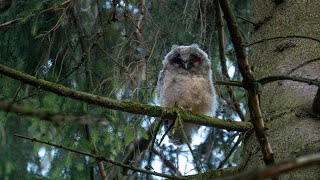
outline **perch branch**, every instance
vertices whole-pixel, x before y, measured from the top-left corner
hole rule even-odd
[[[146,115],[156,117],[162,117],[168,119],[175,119],[177,116],[177,108],[165,108],[157,106],[153,106],[146,104],[116,100],[107,98],[92,94],[79,91],[73,90],[64,86],[37,78],[15,70],[2,65],[0,65],[0,74],[7,76],[20,81],[56,94],[62,96],[67,97],[78,100],[110,109],[123,111],[135,114]],[[179,115],[180,113],[182,119],[186,122],[207,126],[215,127],[230,130],[243,132],[247,130],[253,128],[251,124],[247,122],[239,122],[228,120],[222,120],[217,118],[213,118],[203,115],[193,113],[182,109],[178,109]]]

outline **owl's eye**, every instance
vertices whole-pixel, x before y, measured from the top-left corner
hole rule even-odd
[[[180,68],[183,64],[183,62],[181,58],[177,56],[175,57],[171,60],[171,62],[176,68]]]
[[[190,63],[191,66],[193,67],[197,67],[200,63],[201,59],[198,55],[194,54],[191,54]]]

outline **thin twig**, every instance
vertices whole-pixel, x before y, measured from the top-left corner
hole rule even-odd
[[[269,83],[276,81],[283,80],[288,80],[300,82],[309,84],[310,85],[315,85],[319,87],[320,87],[320,80],[315,79],[311,79],[300,77],[295,77],[280,75],[276,76],[271,76],[265,77],[257,81],[263,85]]]
[[[155,128],[155,131],[154,129],[152,140],[148,147],[149,152],[149,156],[147,168],[145,169],[149,170],[152,169],[151,165],[152,157],[152,153],[151,149],[155,148],[154,147],[155,142],[156,138],[156,136],[158,132],[159,131],[162,124],[162,121],[160,120]]]
[[[0,24],[0,29],[4,28],[13,24],[14,24],[18,23],[20,19],[14,19],[16,20],[11,20],[7,22]]]
[[[87,140],[93,145],[93,148],[92,153],[94,153],[96,155],[100,155],[99,151],[98,150],[98,149],[95,144],[92,140],[90,130],[88,125],[85,125],[85,132]],[[102,180],[107,180],[107,174],[105,169],[104,166],[103,162],[99,159],[95,159],[97,160],[98,167],[101,177]],[[91,169],[92,175],[94,175],[93,173],[94,171],[93,166]],[[94,180],[94,176],[91,177],[93,177],[92,179]]]
[[[235,151],[242,140],[242,136],[239,136],[237,141],[230,150],[229,152],[225,157],[223,161],[222,160],[218,167],[218,169],[222,168],[223,166],[228,160],[233,153]]]
[[[268,38],[262,39],[255,42],[250,43],[243,45],[247,47],[261,43],[262,43],[273,40],[282,39],[294,38],[307,39],[315,41],[319,43],[320,43],[320,40],[315,38],[301,35],[289,35],[285,36],[280,36]]]
[[[182,176],[182,175],[178,168],[176,168],[174,164],[170,160],[166,159],[166,156],[162,153],[153,148],[154,149],[151,149],[152,152],[160,157],[160,158],[168,168],[172,170],[172,172],[176,174],[178,176]]]
[[[222,73],[225,77],[227,79],[230,81],[231,78],[230,77],[228,73],[226,62],[225,53],[224,31],[224,27],[222,17],[219,1],[215,1],[215,7],[217,20],[217,24],[218,34],[219,56],[221,65]],[[245,119],[245,117],[240,107],[240,105],[236,100],[232,87],[228,86],[227,87],[227,91],[232,102],[231,106],[233,107],[233,108],[238,114],[241,120],[244,121]]]
[[[178,125],[178,127],[182,133],[183,137],[183,138],[189,149],[192,155],[194,162],[196,166],[196,168],[198,172],[199,173],[203,172],[201,171],[201,167],[198,160],[195,155],[193,151],[187,136],[183,128],[183,125],[179,112],[177,113],[178,115],[175,121],[178,122],[179,127]]]
[[[235,16],[238,18],[253,25],[255,27],[261,26],[259,24],[255,23],[254,22],[247,19],[241,16]]]
[[[130,169],[136,172],[139,172],[153,175],[161,177],[169,178],[182,179],[186,179],[186,178],[175,176],[159,173],[153,171],[149,171],[131,166],[108,159],[102,156],[97,155],[74,149],[64,146],[52,143],[34,138],[32,138],[25,136],[17,134],[14,134],[14,136],[25,139],[53,146],[57,148],[63,149],[68,151],[80,154],[104,161],[108,163],[116,165],[121,167]]]
[[[304,66],[309,64],[320,60],[320,57],[316,58],[315,58],[304,62],[300,64],[294,68],[289,72],[287,73],[290,74],[297,70],[298,69],[303,67]]]

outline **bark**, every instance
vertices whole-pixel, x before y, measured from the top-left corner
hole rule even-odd
[[[301,67],[299,65],[317,57],[320,53],[320,43],[312,39],[320,39],[319,28],[320,24],[319,15],[320,1],[287,0],[277,4],[273,1],[254,0],[252,3],[252,12],[253,22],[262,25],[253,31],[250,43],[265,39],[281,36],[286,36],[291,35],[291,37],[275,39],[261,42],[251,46],[251,51],[249,54],[249,59],[254,71],[254,75],[259,79],[263,77],[275,75],[287,75],[303,77],[311,79],[318,79],[320,76],[320,61],[313,61]],[[268,127],[267,133],[273,149],[275,160],[278,161],[295,158],[298,156],[314,153],[320,151],[320,124],[319,117],[312,116],[312,104],[318,87],[298,82],[288,81],[278,81],[263,85],[262,91],[260,95],[262,113]],[[249,169],[263,164],[262,155],[258,150],[259,145],[254,136],[250,136],[247,140],[244,146],[244,161],[242,168]],[[281,177],[281,179],[319,179],[320,175],[320,166],[309,168],[291,172]],[[302,36],[305,38],[298,38]]]

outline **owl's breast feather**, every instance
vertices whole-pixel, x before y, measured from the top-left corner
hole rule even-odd
[[[171,76],[171,78],[165,78],[164,80],[162,98],[161,96],[163,106],[170,107],[174,106],[176,103],[180,107],[199,113],[206,114],[210,113],[213,100],[214,92],[212,82],[207,78],[196,76],[175,75],[177,76]]]

